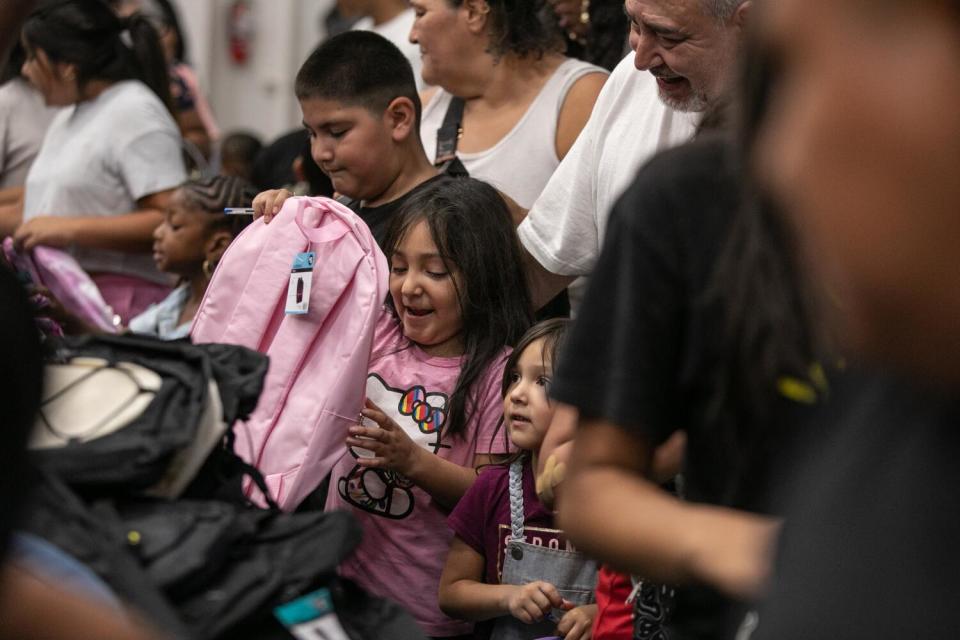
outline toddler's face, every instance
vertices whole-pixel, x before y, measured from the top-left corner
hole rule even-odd
[[[401,239],[390,260],[391,269],[389,287],[393,302],[403,327],[404,335],[425,350],[428,354],[438,356],[458,356],[463,354],[462,328],[463,324],[457,288],[462,286],[462,278],[454,266],[445,264],[433,239],[427,221],[420,221],[411,227]]]
[[[546,338],[540,338],[526,347],[517,360],[514,370],[510,371],[510,384],[504,397],[504,419],[511,440],[516,447],[528,451],[538,452],[552,420],[554,409],[548,399],[548,391],[552,376],[552,364],[544,352]]]
[[[153,257],[158,269],[164,272],[191,278],[202,271],[202,265],[205,258],[205,246],[208,233],[207,214],[190,208],[178,190],[171,199],[170,207],[165,213],[164,221],[154,230]]]
[[[330,178],[336,192],[347,197],[371,201],[385,192],[392,180],[392,159],[395,153],[392,143],[392,131],[383,118],[378,118],[363,106],[349,106],[340,101],[317,98],[308,98],[300,101],[303,117],[303,124],[310,137],[312,157],[317,164]]]

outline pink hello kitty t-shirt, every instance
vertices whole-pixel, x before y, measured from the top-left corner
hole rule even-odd
[[[341,573],[374,594],[395,600],[411,613],[428,636],[450,636],[470,633],[473,624],[446,617],[438,608],[437,591],[452,534],[445,520],[450,513],[400,473],[362,468],[355,463],[362,452],[352,450],[333,469],[326,509],[350,509],[363,526],[363,540],[355,552],[341,565]],[[403,336],[398,320],[388,311],[384,311],[376,329],[366,388],[367,397],[399,425],[414,441],[436,455],[461,466],[473,467],[475,454],[501,454],[509,450],[503,429],[495,434],[502,415],[501,384],[508,348],[478,382],[469,408],[467,433],[461,438],[446,435],[444,428],[451,396],[461,369],[462,357],[431,357]]]

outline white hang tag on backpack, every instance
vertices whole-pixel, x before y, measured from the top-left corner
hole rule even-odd
[[[288,287],[285,310],[286,315],[304,315],[308,313],[311,288],[312,284],[313,269],[316,259],[316,252],[304,252],[296,254],[294,259]]]
[[[350,640],[335,613],[329,589],[322,588],[311,593],[275,608],[274,615],[280,621],[290,634],[299,640]]]

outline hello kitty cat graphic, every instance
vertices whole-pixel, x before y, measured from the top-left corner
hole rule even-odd
[[[431,393],[421,386],[415,386],[405,390],[392,388],[378,374],[370,374],[367,379],[366,392],[368,399],[376,405],[403,430],[414,442],[435,454],[444,446],[441,442],[443,426],[445,422],[448,396],[442,393]],[[381,469],[367,469],[355,464],[350,472],[340,479],[337,488],[340,496],[352,505],[376,515],[396,519],[405,518],[414,510],[414,495],[411,490],[412,482],[402,474],[394,471]],[[350,453],[355,458],[370,457],[371,453],[361,447],[350,447]]]

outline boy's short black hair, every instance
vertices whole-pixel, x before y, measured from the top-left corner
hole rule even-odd
[[[421,106],[412,67],[401,51],[387,39],[375,33],[357,30],[340,34],[329,39],[314,50],[300,68],[295,81],[295,92],[299,100],[314,98],[339,101],[354,106],[361,106],[378,115],[382,114],[393,100],[399,97],[409,98],[414,103],[417,127],[420,122]]]

